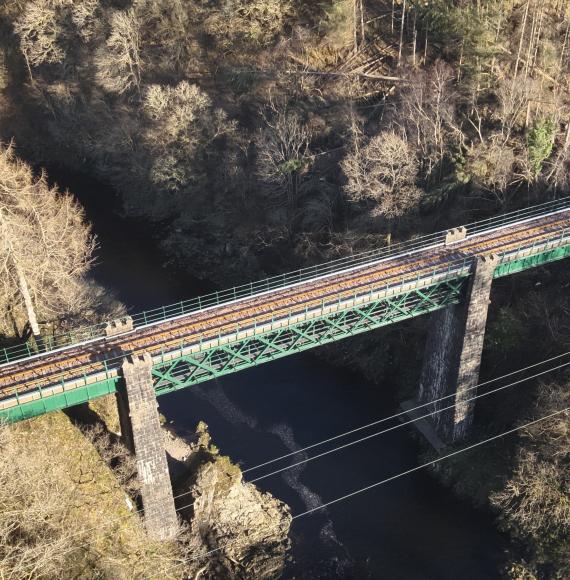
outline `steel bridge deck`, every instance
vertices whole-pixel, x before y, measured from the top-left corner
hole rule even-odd
[[[153,358],[155,387],[159,395],[339,339],[429,312],[461,301],[473,260],[480,255],[495,253],[502,258],[494,277],[506,275],[570,256],[570,208],[564,208],[478,233],[468,234],[467,238],[447,245],[441,241],[398,255],[378,259],[289,285],[148,325],[112,338],[98,338],[0,366],[0,417],[14,421],[75,405],[116,390],[121,362],[127,354],[148,352]]]

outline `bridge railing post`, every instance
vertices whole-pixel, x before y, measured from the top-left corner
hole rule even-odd
[[[20,406],[20,399],[19,390],[17,387],[15,393],[15,396],[18,407]]]
[[[514,261],[518,260],[521,248],[520,244],[517,248],[514,259]]]

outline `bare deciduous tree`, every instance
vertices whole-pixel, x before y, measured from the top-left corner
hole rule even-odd
[[[346,156],[341,165],[348,180],[345,189],[350,199],[357,201],[372,200],[377,204],[372,212],[389,219],[400,216],[415,208],[421,199],[422,191],[415,184],[418,168],[418,163],[413,151],[408,142],[393,131],[379,133],[366,144],[358,146],[355,150]]]
[[[515,150],[503,141],[501,135],[488,136],[487,142],[480,142],[471,147],[468,152],[464,169],[468,177],[476,188],[485,192],[492,194],[502,206],[506,203],[509,189],[518,179],[515,173],[517,158]]]
[[[206,28],[209,33],[214,36],[221,45],[226,47],[235,46],[237,42],[255,46],[269,44],[282,29],[287,18],[292,13],[292,2],[288,0],[221,0],[220,10],[213,10],[206,22]]]
[[[403,90],[401,102],[396,115],[397,122],[405,128],[408,139],[416,144],[421,162],[421,171],[428,181],[434,169],[439,166],[445,157],[456,144],[463,142],[463,134],[456,123],[455,114],[456,96],[452,86],[454,75],[453,69],[447,64],[438,60],[429,70],[419,72],[414,75],[409,86]]]
[[[491,504],[501,509],[500,522],[502,527],[512,532],[515,537],[532,540],[533,560],[538,563],[556,564],[555,568],[562,571],[570,569],[570,554],[567,548],[570,535],[570,503],[568,499],[568,490],[570,486],[570,424],[568,413],[563,413],[547,421],[530,426],[523,431],[521,444],[517,452],[515,469],[503,488],[491,495]],[[570,403],[570,391],[566,382],[541,385],[536,406],[536,415],[543,416],[567,408]],[[552,577],[565,577],[563,573]]]
[[[262,181],[269,187],[269,193],[279,201],[285,200],[291,220],[294,216],[300,191],[301,180],[311,161],[309,154],[309,146],[311,139],[311,130],[301,119],[298,114],[272,104],[264,115],[265,126],[261,131],[257,142],[258,154],[258,174]]]
[[[142,65],[140,55],[139,23],[135,10],[131,9],[126,11],[116,10],[110,15],[110,23],[111,31],[104,46],[99,50],[95,61],[97,69],[97,78],[100,84],[104,89],[115,93],[122,94],[134,89],[140,91]]]
[[[523,115],[527,108],[530,99],[535,95],[537,90],[535,82],[531,79],[526,79],[513,82],[506,80],[500,82],[496,91],[500,106],[497,110],[495,116],[501,124],[501,131],[505,143],[509,140],[517,124],[523,125]]]
[[[69,193],[60,193],[55,186],[51,188],[44,173],[36,178],[29,166],[16,157],[12,146],[4,147],[0,145],[0,295],[4,317],[11,317],[11,323],[18,329],[18,320],[26,320],[33,334],[39,339],[40,333],[39,316],[51,321],[63,314],[71,313],[80,307],[82,299],[85,295],[81,288],[83,277],[91,264],[95,243],[80,207]],[[1,322],[6,327],[9,321],[5,319]]]
[[[211,150],[215,139],[225,134],[232,134],[236,122],[230,121],[222,110],[213,108],[211,100],[208,95],[195,85],[182,81],[177,86],[150,85],[144,93],[142,109],[148,120],[144,133],[144,141],[152,155],[150,174],[151,180],[164,191],[187,195],[200,185],[204,177],[206,152]],[[168,198],[161,201],[168,206]],[[172,206],[169,211],[177,211]]]
[[[61,41],[62,29],[57,17],[57,6],[67,3],[66,0],[35,0],[26,4],[20,16],[14,23],[14,29],[20,38],[20,47],[25,58],[31,76],[31,67],[35,67],[45,63],[59,63],[65,58],[65,51]]]
[[[82,39],[86,42],[90,41],[94,35],[97,24],[98,16],[101,6],[98,0],[83,0],[80,2],[74,3],[71,8],[71,18],[72,22],[75,27],[77,32]]]

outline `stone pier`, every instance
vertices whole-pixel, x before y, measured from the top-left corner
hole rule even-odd
[[[177,533],[178,525],[164,443],[164,433],[161,427],[157,408],[158,406],[151,376],[152,362],[148,354],[143,357],[129,357],[122,366],[122,384],[117,393],[117,397],[122,436],[126,444],[135,455],[139,479],[141,483],[141,491],[145,525],[150,536],[161,540],[172,539]]]
[[[424,413],[455,405],[454,408],[441,412],[433,416],[433,421],[440,436],[447,442],[455,442],[466,437],[472,424],[474,401],[467,401],[476,395],[475,387],[478,381],[493,273],[498,263],[498,258],[493,255],[476,258],[464,304],[455,305],[433,313],[428,335],[419,389],[419,403],[426,403],[447,395],[452,395],[443,401],[428,407]]]

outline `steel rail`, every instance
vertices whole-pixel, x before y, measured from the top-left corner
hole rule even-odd
[[[108,358],[108,359],[102,361],[98,361],[92,365],[88,370],[95,370],[93,366],[99,367],[104,364],[105,369],[108,369],[108,364],[112,359]],[[457,276],[457,272],[452,272],[451,267],[453,263],[448,261],[443,263],[444,267],[443,269],[455,276]],[[465,267],[466,263],[471,263],[474,258],[475,260],[475,253],[471,256],[467,257],[462,260],[458,260],[456,263],[462,262]],[[509,247],[514,247],[517,253],[522,249],[518,240],[510,243]],[[239,330],[240,324],[239,320],[236,325],[236,322],[225,325],[228,327],[237,327]],[[429,267],[422,269],[425,271],[429,271],[433,270],[431,264]],[[479,249],[484,253],[488,252],[489,248],[485,247],[486,248]],[[67,370],[64,370],[61,372],[66,373],[73,372],[72,368]],[[26,384],[26,387],[34,386],[28,381]],[[179,345],[180,343],[180,338],[177,338],[175,342]],[[127,353],[123,353],[121,357],[117,357],[117,360],[121,359]],[[218,341],[220,340],[221,334],[221,330],[218,334]],[[252,320],[254,324],[258,321],[255,317]],[[539,224],[541,225],[534,229],[538,229],[544,226],[544,224]],[[492,239],[487,241],[487,243],[491,243],[495,240]],[[164,345],[160,345],[162,346],[161,350],[164,354]],[[385,272],[376,272],[376,274],[385,274]],[[354,288],[354,284],[351,290],[350,288],[349,296]],[[418,280],[420,279],[420,275],[421,274],[417,273]],[[404,284],[405,279],[402,277],[402,284]],[[553,232],[549,232],[543,235],[549,235]],[[376,281],[371,285],[373,286],[378,283]],[[291,315],[291,310],[289,310],[289,318]],[[416,275],[415,270],[412,274]],[[398,283],[393,286],[397,287]],[[334,295],[338,295],[337,291]],[[324,300],[320,300],[321,304]],[[547,245],[549,240],[546,240]],[[509,237],[507,235],[502,237]],[[340,295],[339,297],[339,304],[340,302]],[[437,269],[437,265],[434,271]],[[148,350],[153,350],[149,348]]]
[[[169,332],[168,334],[170,334]],[[431,267],[431,266],[430,265],[430,267]],[[239,320],[238,321],[239,323]]]
[[[340,258],[328,262],[206,295],[132,315],[134,331],[225,304],[230,304],[240,300],[327,276],[343,273],[349,269],[373,264],[381,259],[394,258],[403,253],[413,253],[443,244],[447,230],[423,236],[387,247]],[[105,338],[106,323],[79,328],[69,332],[45,338],[42,352],[34,352],[29,342],[0,350],[0,367],[14,362],[81,344],[85,344]],[[524,223],[538,216],[546,217],[570,208],[570,197],[568,197],[478,221],[462,226],[466,228],[469,237],[489,233],[506,225],[516,225]]]
[[[472,247],[476,247],[481,244],[478,241],[474,241],[466,246],[465,244],[460,248],[463,252],[471,250]],[[383,271],[381,273],[384,277],[395,270],[399,272],[402,268],[402,264],[398,264],[397,266]],[[408,268],[408,270],[412,267],[421,267],[424,263],[423,259],[410,264],[404,264],[403,266]],[[113,339],[107,339],[107,348],[111,349],[120,337],[113,337]],[[235,320],[234,312],[238,312],[237,310],[229,313],[223,311],[223,315],[231,315],[233,318],[233,322],[240,322],[240,319]],[[325,291],[324,294],[320,294],[321,297],[331,294],[338,297],[338,291],[330,292]],[[349,278],[347,282],[350,283],[351,287],[354,287],[355,278]],[[364,267],[360,270],[364,273],[361,275],[368,275],[371,273],[365,273]],[[43,359],[47,358],[51,353],[43,354]],[[275,310],[275,301],[272,304],[272,310]],[[278,298],[281,294],[281,292],[275,293]],[[495,240],[491,239],[488,243],[489,245]],[[171,334],[171,331],[167,331],[163,334]],[[527,237],[532,238],[533,236],[527,233]],[[143,340],[147,336],[142,336],[140,340]],[[343,282],[337,282],[337,287]],[[182,328],[187,328],[187,325],[182,325]],[[431,265],[425,267],[431,269]],[[378,274],[378,272],[374,272],[374,276]],[[204,322],[210,322],[209,320]],[[31,370],[29,366],[27,368]],[[211,329],[211,324],[209,326]]]
[[[392,260],[398,257],[409,256],[419,252],[421,250],[415,250],[406,254],[402,254],[392,257],[384,258],[374,262],[368,262],[359,267],[354,267],[347,270],[342,270],[333,274],[337,277],[354,270],[376,265],[384,261]],[[76,346],[86,346],[102,339],[98,338],[83,342],[78,345],[71,345],[52,351],[39,353],[30,357],[25,357],[26,360],[42,358],[54,353],[72,349]],[[159,323],[149,324],[149,325],[136,328],[132,331],[124,333],[118,336],[125,336],[142,330],[154,326]],[[185,317],[187,315],[181,315],[176,317],[170,318],[160,323],[161,324]],[[310,279],[306,283],[322,279],[331,276],[329,273],[328,275]],[[228,302],[228,304],[236,304],[245,300],[247,297]],[[283,290],[299,286],[303,282],[299,282],[283,288]],[[558,210],[541,217],[548,217],[565,210]],[[254,296],[261,296],[276,291],[264,291]],[[422,249],[425,250],[429,249],[435,249],[443,244],[439,244]],[[201,309],[199,312],[204,312],[217,307],[210,307]],[[15,363],[6,363],[0,366],[0,370],[5,367]],[[526,219],[513,224],[517,226],[527,221]],[[467,236],[468,240],[476,236]],[[503,228],[494,228],[498,231]],[[488,233],[493,230],[488,230]]]

